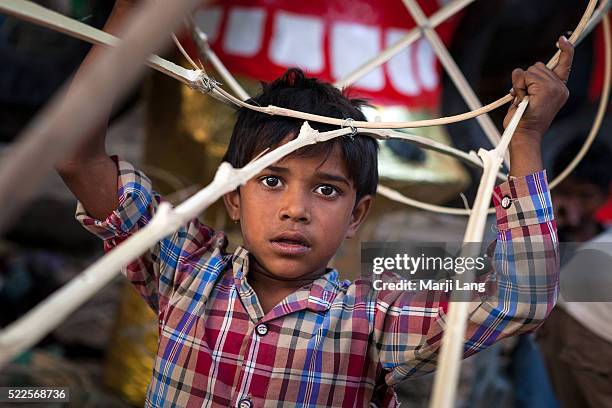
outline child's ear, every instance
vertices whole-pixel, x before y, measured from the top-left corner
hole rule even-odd
[[[240,220],[240,197],[239,190],[238,188],[230,192],[223,195],[223,200],[227,211],[230,218],[235,222]]]
[[[354,237],[363,221],[365,220],[370,210],[373,200],[372,195],[363,196],[355,206],[351,215],[351,220],[346,234],[346,238],[349,239]]]

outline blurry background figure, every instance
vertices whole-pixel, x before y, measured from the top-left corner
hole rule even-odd
[[[559,237],[560,242],[587,242],[606,230],[606,226],[599,219],[599,211],[608,199],[610,184],[612,177],[612,155],[608,146],[604,143],[596,140],[589,150],[586,156],[577,167],[552,193]],[[553,166],[553,175],[560,174],[572,160],[585,141],[581,138],[576,138],[561,149],[558,154]]]
[[[562,407],[612,407],[612,302],[608,299],[591,298],[573,299],[565,289],[567,276],[574,260],[570,260],[561,270],[561,295],[566,301],[559,304],[538,333],[541,346],[553,386]],[[580,260],[575,266],[581,276],[577,276],[578,281],[573,281],[570,290],[588,280],[590,276],[597,274],[597,279],[588,283],[595,286],[590,293],[595,293],[599,287],[610,293],[612,286],[612,231],[598,220],[599,209],[606,201],[612,179],[612,151],[602,142],[594,144],[585,158],[572,174],[552,194],[560,240],[565,242],[588,243],[585,247],[596,245],[607,253],[607,260],[597,266],[605,270],[593,270],[589,260]],[[571,160],[583,142],[577,138],[560,151],[554,164],[554,171],[557,175]],[[584,300],[579,303],[571,300]]]

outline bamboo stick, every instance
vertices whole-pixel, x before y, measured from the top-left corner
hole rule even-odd
[[[199,50],[201,54],[205,55],[208,60],[219,74],[223,80],[240,99],[244,101],[250,98],[249,94],[245,90],[228,70],[208,43],[208,37],[195,23],[191,17],[189,20],[189,24]]]
[[[432,397],[430,404],[431,408],[451,408],[454,403],[457,388],[460,365],[465,339],[465,331],[470,304],[466,302],[450,302],[446,328],[442,340],[438,363],[438,369],[435,376]],[[480,149],[479,154],[483,161],[484,169],[473,210],[468,221],[468,225],[464,237],[464,243],[476,243],[482,241],[488,208],[494,186],[495,176],[494,172],[501,166],[503,155],[507,149],[516,128],[528,105],[528,96],[519,105],[503,135],[502,139],[496,148],[490,151]],[[576,29],[569,40],[573,43],[579,38],[591,17],[597,4],[597,0],[590,0],[585,12]],[[553,68],[558,63],[560,50],[549,63],[549,68]]]
[[[6,13],[35,24],[40,25],[93,44],[111,47],[117,47],[120,43],[120,39],[113,35],[73,19],[29,1],[23,0],[3,0],[0,4],[0,10]],[[191,71],[153,54],[147,61],[147,65],[175,79],[188,85],[192,83],[198,76],[197,72]]]
[[[31,196],[39,183],[55,163],[89,134],[89,130],[103,120],[103,114],[98,106],[109,106],[119,97],[124,96],[144,71],[144,62],[153,52],[167,43],[170,33],[199,0],[177,0],[172,2],[146,2],[129,17],[127,26],[122,30],[124,40],[115,47],[103,51],[96,63],[83,68],[82,79],[72,84],[70,96],[64,96],[62,91],[50,102],[44,110],[9,148],[5,159],[0,164],[0,200],[3,204],[3,210],[0,216],[0,233],[5,230]],[[3,0],[0,5],[3,10],[10,8],[21,13],[25,9],[32,11],[34,4],[30,2],[10,0]]]
[[[342,89],[350,86],[356,82],[362,77],[377,67],[385,63],[405,48],[422,37],[422,32],[419,27],[415,27],[408,33],[375,57],[361,65],[355,70],[334,84],[337,87]],[[430,25],[434,28],[439,25],[474,1],[475,0],[455,0],[435,12],[430,19]]]
[[[584,38],[591,33],[594,28],[599,24],[603,17],[607,15],[612,5],[612,0],[604,0],[600,1],[600,5],[591,18],[589,22],[585,28],[580,38],[579,37],[575,45],[579,45]]]
[[[435,30],[431,27],[431,23],[427,18],[420,7],[415,0],[403,0],[404,4],[415,21],[421,29],[430,44],[445,70],[450,77],[468,106],[471,110],[482,109],[482,104],[438,35]],[[499,132],[488,114],[484,114],[476,118],[479,124],[492,145],[495,146],[499,143],[501,137]],[[510,164],[508,154],[505,154],[505,161],[509,169]]]
[[[463,348],[467,318],[471,303],[466,301],[456,301],[449,304],[447,323],[443,336],[437,372],[434,381],[434,386],[430,406],[436,408],[448,408],[453,407],[457,387],[460,364]],[[486,222],[487,211],[495,183],[495,175],[503,161],[503,156],[520,120],[528,105],[528,98],[525,98],[520,104],[505,132],[499,145],[494,149],[490,150],[480,149],[479,154],[484,164],[484,169],[474,205],[463,240],[464,244],[477,243],[482,241]],[[473,256],[476,254],[468,253],[465,256]]]

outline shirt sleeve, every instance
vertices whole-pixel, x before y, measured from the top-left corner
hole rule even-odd
[[[196,268],[179,267],[180,262],[184,265],[191,262],[184,262],[183,255],[187,250],[191,254],[204,255],[215,247],[225,248],[227,244],[225,236],[200,223],[197,219],[194,219],[170,236],[165,238],[123,268],[122,272],[151,308],[157,312],[164,309],[171,295],[185,277],[194,272]],[[113,157],[118,167],[118,193],[119,207],[104,220],[98,220],[90,216],[80,202],[77,204],[76,217],[83,227],[103,240],[105,253],[111,250],[148,224],[154,216],[162,199],[160,195],[153,191],[151,181],[141,172],[137,170],[129,163]]]
[[[497,238],[492,245],[492,261],[489,273],[478,278],[486,283],[486,294],[471,302],[464,347],[464,358],[484,349],[499,340],[511,335],[533,331],[542,324],[556,303],[559,290],[559,263],[558,244],[551,200],[546,179],[546,172],[542,171],[522,178],[513,178],[495,188],[493,196],[497,221]],[[377,292],[374,320],[374,335],[381,365],[387,374],[385,380],[391,386],[409,377],[426,373],[435,370],[441,342],[447,322],[448,293],[441,291],[427,291],[424,297],[400,291]]]

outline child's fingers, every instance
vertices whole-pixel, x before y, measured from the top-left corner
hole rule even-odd
[[[527,94],[527,85],[525,79],[526,72],[520,68],[516,68],[512,73],[512,80],[513,88],[515,99],[514,104],[518,105]]]
[[[534,84],[538,83],[546,92],[552,92],[552,94],[566,100],[569,96],[569,92],[565,84],[549,69],[542,63],[538,62],[528,70],[526,81],[528,89],[531,93],[535,92],[536,88],[529,88]]]
[[[546,72],[534,65],[529,68],[525,74],[525,83],[528,91],[529,87],[537,83],[545,83],[548,79]]]
[[[558,43],[561,51],[558,64],[553,70],[559,79],[565,83],[568,81],[569,76],[574,55],[574,48],[572,44],[563,36],[561,36]]]
[[[554,72],[547,68],[545,64],[541,62],[537,62],[534,66],[535,68],[549,79],[554,82],[560,81],[559,80],[559,79]]]

